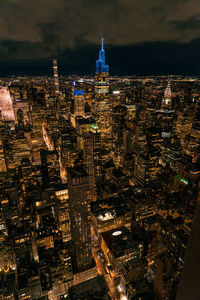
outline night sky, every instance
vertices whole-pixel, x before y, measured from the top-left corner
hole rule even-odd
[[[97,57],[102,35],[105,41],[106,61],[110,66],[110,73],[114,75],[148,75],[167,74],[199,75],[200,65],[200,0],[194,0],[86,0],[0,0],[0,76],[15,74],[52,75],[52,57],[58,57],[59,73],[65,75],[73,73],[82,74],[93,74],[95,70],[95,61]]]

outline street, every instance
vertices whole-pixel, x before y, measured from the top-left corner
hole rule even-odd
[[[95,260],[97,267],[97,268],[99,275],[103,275],[106,281],[110,291],[110,295],[112,300],[116,300],[120,299],[120,297],[118,291],[117,291],[112,278],[110,274],[107,274],[104,264],[98,252],[98,249],[94,248],[92,250],[93,256]]]

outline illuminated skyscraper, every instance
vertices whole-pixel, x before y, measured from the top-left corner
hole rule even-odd
[[[96,67],[95,86],[95,90],[96,94],[104,94],[104,95],[108,93],[109,89],[108,74],[109,76],[109,66],[105,64],[105,51],[103,48],[103,37],[102,40],[102,47],[100,51],[99,52],[99,58],[96,62]]]
[[[0,172],[6,172],[7,169],[6,164],[4,152],[4,149],[2,140],[0,140]]]
[[[103,48],[103,40],[104,40],[102,37],[102,47],[100,51],[99,52],[99,58],[96,62],[96,72],[99,73],[108,73],[109,71],[109,66],[105,64],[105,52]]]
[[[74,115],[77,116],[83,116],[84,118],[84,108],[85,100],[84,95],[82,90],[74,90],[73,100],[74,102]]]
[[[111,110],[109,90],[109,66],[105,64],[105,52],[103,48],[103,37],[102,39],[102,48],[99,52],[99,58],[96,62],[95,86],[95,99],[94,116],[96,119],[97,125],[100,131],[102,146],[106,149],[110,149],[111,145]]]
[[[14,121],[15,119],[14,113],[12,100],[11,97],[9,90],[7,86],[3,86],[1,87],[0,88],[0,109],[3,121]]]
[[[99,127],[95,124],[93,124],[91,128],[91,132],[93,133],[93,139],[94,137],[93,144],[93,150],[94,154],[93,158],[94,170],[94,175],[96,180],[100,178],[101,178],[102,174],[101,169],[100,152],[101,146],[101,137]]]
[[[164,97],[162,101],[162,107],[165,108],[165,107],[170,108],[171,106],[171,85],[169,80],[168,83],[164,93]]]
[[[58,76],[58,72],[57,59],[53,59],[53,68],[54,74],[55,88],[55,92],[58,96],[59,92],[59,85]]]
[[[84,162],[87,168],[87,170],[89,177],[90,193],[91,201],[95,200],[94,199],[94,136],[92,132],[91,132],[84,134],[83,152],[84,156]]]

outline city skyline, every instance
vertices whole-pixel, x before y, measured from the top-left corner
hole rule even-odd
[[[200,0],[139,0],[101,0],[48,0],[6,0],[1,4],[0,15],[0,300],[186,300],[200,300],[199,274],[200,264],[200,111]]]
[[[51,62],[51,76],[21,77],[1,77],[0,96],[0,267],[0,296],[5,300],[47,299],[51,300],[66,299],[70,300],[85,299],[118,300],[175,300],[182,291],[182,285],[189,293],[192,288],[194,300],[198,300],[199,290],[197,282],[192,281],[186,286],[183,281],[194,250],[195,232],[198,227],[198,210],[195,218],[195,207],[198,202],[200,167],[199,145],[200,131],[199,101],[200,97],[200,79],[179,76],[129,77],[111,76],[109,72],[110,62],[102,39],[93,62],[93,76],[60,76],[60,68],[55,57]],[[193,267],[199,263],[196,257]],[[190,256],[188,260],[187,246]]]
[[[110,45],[105,42],[106,53],[107,57],[107,62],[110,66],[110,75],[130,75],[142,76],[171,75],[198,76],[200,68],[200,38],[187,43],[165,42],[150,42],[133,45],[123,46],[114,46]],[[64,76],[72,74],[83,75],[93,75],[95,68],[94,62],[96,59],[96,53],[98,52],[100,44],[86,44],[84,43],[72,49],[64,50],[56,56],[54,55],[45,58],[33,59],[20,58],[20,59],[11,59],[1,56],[0,61],[1,66],[0,73],[0,77],[15,75],[52,76],[52,59],[57,58],[59,69],[59,74]],[[101,36],[100,35],[99,40],[100,42]]]

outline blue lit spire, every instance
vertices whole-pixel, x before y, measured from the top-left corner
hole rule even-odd
[[[104,39],[102,37],[102,47],[100,51],[99,52],[99,58],[96,62],[96,72],[98,73],[102,73],[106,72],[105,73],[109,72],[109,66],[107,65],[105,65],[105,52],[103,48],[103,43]]]

